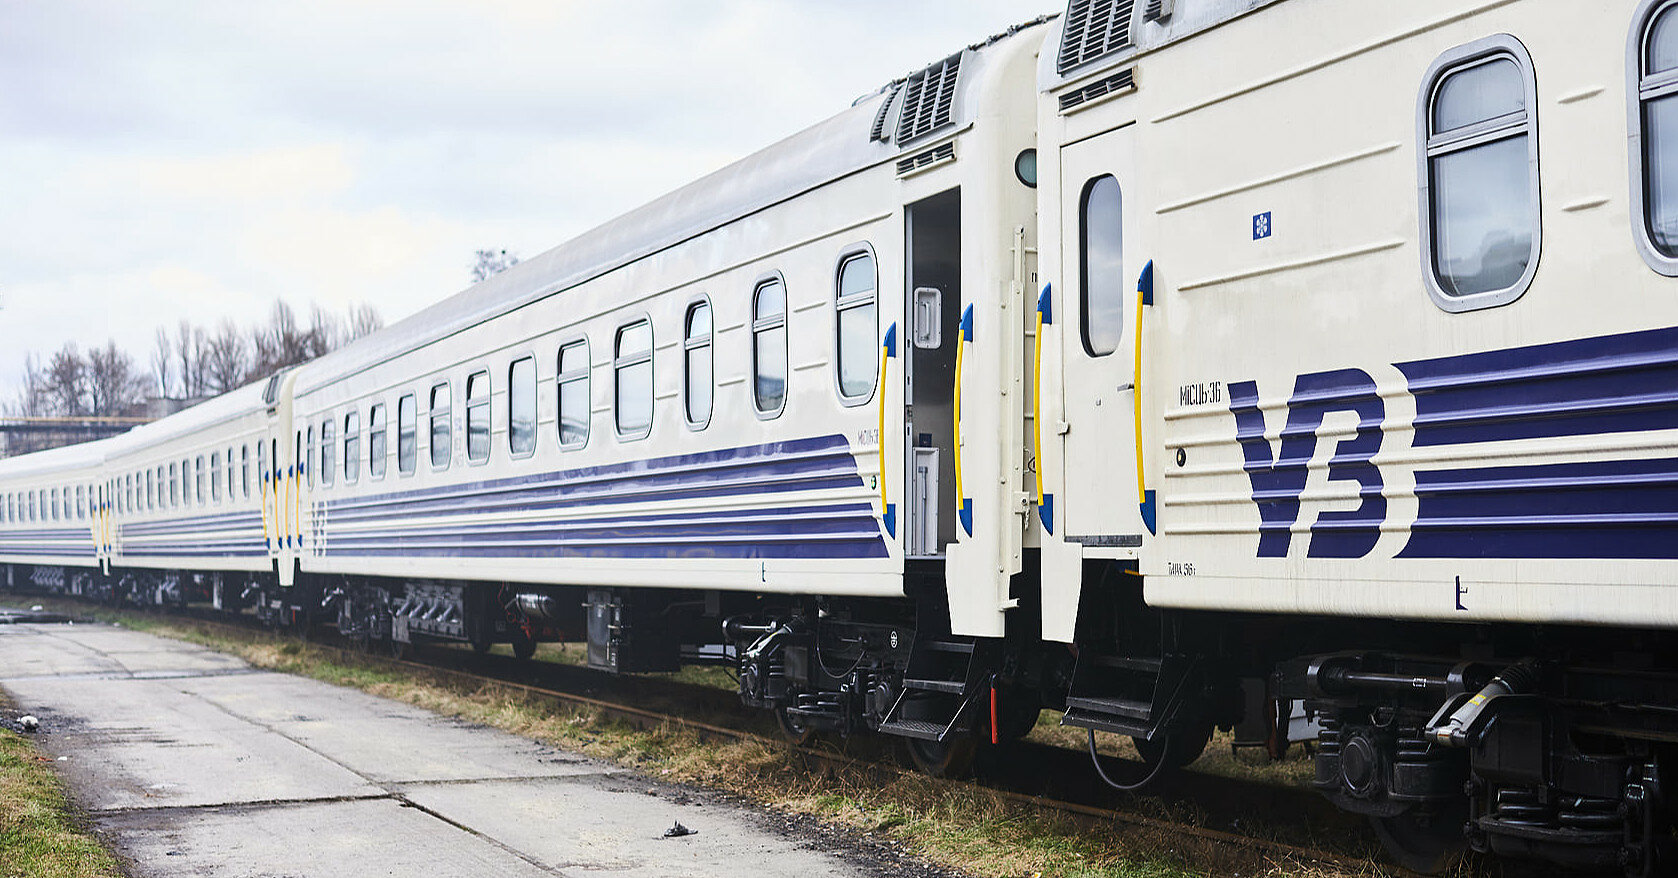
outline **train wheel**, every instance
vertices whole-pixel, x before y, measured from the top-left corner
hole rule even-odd
[[[808,745],[815,736],[815,731],[803,720],[789,715],[784,707],[775,709],[774,715],[781,732],[791,746],[799,747]]]
[[[1424,875],[1437,875],[1467,848],[1463,828],[1467,813],[1465,804],[1459,803],[1431,812],[1412,811],[1392,817],[1370,817],[1373,828],[1390,857],[1402,867]]]
[[[1170,732],[1171,743],[1169,761],[1166,768],[1180,768],[1189,765],[1201,756],[1209,741],[1212,729],[1207,727],[1176,729]],[[1164,738],[1149,741],[1133,737],[1132,742],[1143,761],[1151,765],[1158,762],[1164,749]]]
[[[904,739],[911,760],[919,770],[934,777],[945,778],[958,778],[970,775],[978,748],[978,738],[971,734],[957,734],[942,742],[911,738]]]
[[[513,633],[512,642],[512,650],[515,657],[522,660],[529,660],[536,651],[537,643],[534,638],[521,631]]]
[[[486,637],[483,638],[470,640],[470,644],[473,652],[479,655],[483,655],[490,652],[493,646],[493,641]]]

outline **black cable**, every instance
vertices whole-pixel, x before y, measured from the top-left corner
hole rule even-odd
[[[1114,789],[1125,792],[1134,792],[1147,786],[1157,779],[1170,757],[1171,739],[1169,735],[1163,740],[1157,761],[1143,779],[1133,784],[1121,784],[1112,780],[1105,772],[1100,764],[1095,742],[1094,729],[1088,729],[1088,749],[1094,766],[1099,778]]]

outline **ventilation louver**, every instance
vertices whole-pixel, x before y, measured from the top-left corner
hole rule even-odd
[[[1059,109],[1063,114],[1082,105],[1114,93],[1134,87],[1134,69],[1127,69],[1085,87],[1063,95],[1059,99]]]
[[[1143,20],[1147,22],[1157,22],[1169,20],[1173,12],[1173,0],[1148,0],[1144,11]]]
[[[1130,29],[1134,0],[1071,0],[1068,7],[1057,69],[1062,73],[1130,45]]]
[[[938,163],[953,160],[955,156],[953,143],[945,143],[934,148],[897,162],[897,175],[901,177]]]
[[[901,83],[893,83],[889,89],[887,94],[878,111],[871,128],[869,141],[885,141],[889,138],[886,129],[886,124],[891,108],[896,97],[902,87]]]
[[[954,98],[961,58],[958,53],[909,77],[905,85],[905,95],[897,126],[896,139],[899,144],[906,143],[951,123]]]

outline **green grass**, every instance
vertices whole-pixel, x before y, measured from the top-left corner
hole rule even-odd
[[[67,800],[62,785],[51,768],[52,763],[41,756],[25,737],[7,728],[0,731],[0,878],[115,878],[124,874],[116,858],[93,837]]]

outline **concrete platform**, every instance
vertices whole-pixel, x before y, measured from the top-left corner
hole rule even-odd
[[[0,627],[0,688],[42,721],[41,748],[54,757],[73,795],[140,878],[152,876],[450,876],[583,876],[606,872],[631,878],[681,876],[820,878],[888,874],[887,865],[791,835],[758,814],[688,790],[661,786],[603,762],[373,696],[305,679],[251,669],[240,660],[187,644],[104,625],[13,624]],[[666,840],[661,833],[677,819],[699,834]]]

